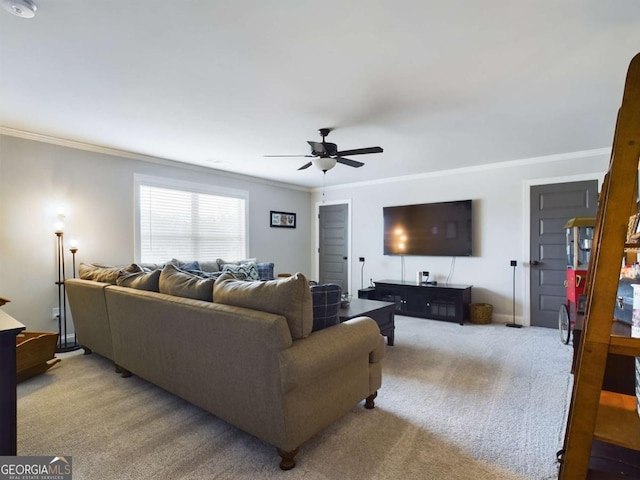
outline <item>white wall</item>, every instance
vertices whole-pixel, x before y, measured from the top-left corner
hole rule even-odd
[[[262,261],[274,261],[278,272],[302,272],[309,275],[311,270],[310,246],[310,194],[306,189],[290,188],[245,177],[221,174],[211,170],[164,161],[150,162],[0,135],[0,296],[12,299],[3,309],[33,331],[57,331],[57,324],[51,320],[52,308],[57,306],[55,243],[54,227],[57,207],[62,205],[66,211],[65,231],[68,277],[71,270],[71,256],[68,252],[69,239],[79,240],[78,262],[102,262],[108,264],[126,264],[134,260],[134,236],[133,175],[138,173],[221,186],[249,191],[250,219],[250,256]],[[298,213],[296,229],[269,228],[270,209]]]
[[[351,292],[356,292],[360,287],[361,264],[357,257],[365,257],[364,282],[366,287],[371,279],[401,279],[401,257],[383,255],[383,227],[382,208],[386,206],[472,199],[474,212],[474,257],[456,257],[450,283],[473,285],[473,302],[485,302],[494,305],[494,322],[512,322],[513,269],[509,260],[517,260],[516,279],[516,322],[529,325],[529,267],[529,203],[528,196],[530,185],[592,179],[601,180],[609,162],[609,154],[601,150],[500,164],[492,167],[462,169],[454,171],[443,171],[436,174],[393,179],[325,189],[325,202],[350,201],[352,210],[351,253]],[[451,257],[420,257],[406,256],[405,261],[405,280],[414,281],[417,270],[428,270],[432,279],[444,284],[454,264]],[[314,191],[312,200],[314,213],[323,200],[321,191]],[[317,254],[315,254],[313,276],[317,278]],[[314,220],[312,238],[316,238],[317,225]],[[339,174],[338,167],[327,175]]]
[[[316,214],[323,193],[290,188],[239,176],[228,175],[205,169],[158,161],[154,163],[0,135],[0,295],[13,301],[2,308],[33,330],[55,331],[56,325],[50,320],[51,309],[57,305],[54,222],[57,206],[66,207],[66,239],[77,238],[80,243],[78,261],[120,264],[133,261],[133,174],[140,173],[248,190],[250,194],[250,256],[276,262],[276,272],[301,272],[317,279]],[[508,260],[518,260],[516,284],[516,321],[528,324],[528,237],[528,193],[531,185],[590,179],[601,179],[608,166],[609,155],[600,151],[588,154],[562,155],[528,161],[504,163],[496,167],[444,171],[436,174],[326,188],[325,202],[349,201],[351,205],[351,292],[360,289],[360,257],[365,257],[365,286],[370,279],[400,278],[401,258],[382,255],[382,206],[470,199],[474,201],[474,256],[456,258],[451,283],[473,284],[473,301],[494,304],[494,321],[512,321],[512,270]],[[444,282],[452,265],[451,257],[405,257],[406,279],[414,279],[416,270],[428,270],[437,281]],[[293,211],[298,214],[296,229],[268,228],[269,210]],[[339,174],[338,167],[327,175]]]

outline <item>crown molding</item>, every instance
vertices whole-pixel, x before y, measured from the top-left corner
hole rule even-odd
[[[487,171],[553,162],[564,161],[574,159],[594,157],[604,155],[611,156],[611,147],[580,151],[508,161],[451,169],[400,176],[376,180],[371,180],[324,187],[324,191],[331,191],[343,189],[401,182],[450,176],[465,173],[483,172]],[[312,189],[313,193],[323,192],[323,187],[316,187]]]
[[[315,193],[323,191],[335,191],[344,189],[409,181],[450,176],[465,173],[483,172],[492,170],[517,167],[605,155],[611,156],[611,147],[558,154],[465,167],[415,174],[322,187],[307,187],[269,180],[258,177],[230,172],[209,167],[190,164],[165,158],[151,156],[134,152],[56,137],[0,126],[0,134],[30,140],[108,155],[125,158],[201,172],[213,173],[219,176],[311,193]]]
[[[223,177],[252,182],[282,188],[310,193],[311,189],[307,187],[269,180],[253,176],[234,173],[205,166],[190,164],[170,159],[152,156],[124,150],[118,149],[77,141],[31,132],[24,131],[2,126],[0,126],[0,134],[18,138],[40,142],[107,155],[130,159],[188,170],[213,174]]]

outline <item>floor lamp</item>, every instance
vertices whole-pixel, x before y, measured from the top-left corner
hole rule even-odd
[[[71,252],[72,256],[72,272],[73,278],[76,278],[76,254],[78,250],[77,244],[78,243],[71,239],[69,251]]]
[[[67,304],[65,282],[66,278],[64,246],[64,233],[62,224],[60,222],[55,229],[57,252],[56,251],[57,262],[57,280],[55,283],[58,288],[58,344],[56,350],[57,353],[67,352],[79,349],[80,345],[77,343],[75,331],[73,337],[73,341],[69,340],[67,334]],[[77,247],[73,246],[72,252],[74,259],[74,278],[75,276],[75,254]]]
[[[513,278],[512,301],[512,306],[513,318],[512,323],[509,323],[505,325],[508,327],[517,328],[521,328],[522,326],[523,325],[516,324],[515,321],[515,290],[516,272],[517,262],[516,260],[512,260],[511,259],[510,264],[513,268]]]

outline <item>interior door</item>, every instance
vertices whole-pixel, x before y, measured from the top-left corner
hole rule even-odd
[[[343,293],[348,292],[348,270],[349,266],[348,251],[348,204],[336,204],[319,206],[319,284],[334,283],[340,285]]]
[[[561,304],[566,303],[566,289],[564,285],[567,264],[565,223],[571,218],[580,216],[595,217],[597,213],[598,187],[597,180],[535,186],[531,186],[530,219],[530,312],[531,326],[558,328],[558,311]]]

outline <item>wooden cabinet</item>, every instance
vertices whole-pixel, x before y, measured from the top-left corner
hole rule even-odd
[[[382,280],[375,281],[376,299],[383,301],[396,303],[396,314],[457,322],[461,324],[469,318],[472,285],[457,285],[453,284],[433,285],[419,284],[415,282],[409,282],[397,280]]]
[[[16,365],[16,335],[26,327],[4,312],[0,311],[0,456],[15,456],[17,452],[17,423],[16,419],[17,403],[16,384],[17,380]]]

